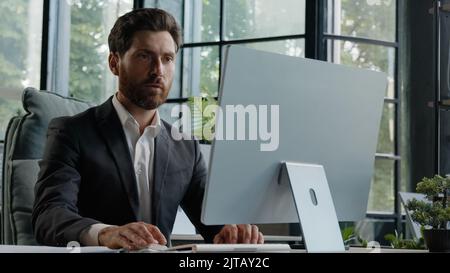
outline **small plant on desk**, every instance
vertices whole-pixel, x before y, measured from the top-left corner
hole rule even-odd
[[[347,227],[342,230],[341,231],[342,236],[344,243],[344,244],[346,247],[353,246],[358,246],[367,247],[368,243],[368,241],[363,239],[355,232],[355,227],[353,226],[349,226],[351,227]]]
[[[448,206],[448,192],[450,188],[450,178],[436,175],[432,178],[423,178],[422,181],[417,184],[416,191],[425,195],[427,201],[413,199],[406,204],[406,209],[412,211],[411,218],[416,222],[422,226],[422,231],[425,243],[429,250],[433,252],[450,252],[450,231],[447,227],[447,224],[450,220],[450,209]]]
[[[405,239],[403,233],[400,233],[400,234],[396,231],[395,230],[395,234],[387,234],[383,237],[389,242],[390,242],[392,248],[397,249],[425,249],[424,241],[423,238],[417,239],[419,240],[409,239]]]

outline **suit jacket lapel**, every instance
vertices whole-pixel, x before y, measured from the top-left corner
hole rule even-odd
[[[138,221],[139,217],[139,201],[135,174],[129,149],[127,145],[126,138],[118,116],[112,104],[111,98],[96,109],[96,115],[99,128],[102,135],[112,155],[127,195],[135,217]]]
[[[162,124],[161,131],[155,139],[155,145],[154,168],[154,188],[152,199],[154,209],[152,215],[153,221],[157,226],[159,223],[159,217],[161,201],[162,193],[164,186],[166,173],[169,161],[169,157],[171,146],[170,138],[164,123],[163,121]]]

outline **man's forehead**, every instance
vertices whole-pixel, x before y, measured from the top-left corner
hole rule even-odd
[[[134,47],[145,49],[164,47],[163,49],[168,50],[173,50],[174,54],[176,50],[176,44],[172,37],[170,33],[166,31],[157,31],[159,32],[151,31],[139,31],[135,32],[132,38],[132,42],[131,46]]]

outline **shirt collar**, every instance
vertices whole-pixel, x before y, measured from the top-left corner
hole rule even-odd
[[[120,121],[123,127],[125,128],[128,121],[129,122],[139,127],[138,123],[132,115],[126,109],[120,102],[117,98],[117,92],[113,97],[112,102],[115,109],[118,115]],[[154,118],[152,120],[151,124],[146,127],[146,131],[148,128],[151,132],[151,136],[152,134],[155,138],[159,133],[161,129],[161,121],[158,109],[156,109]]]

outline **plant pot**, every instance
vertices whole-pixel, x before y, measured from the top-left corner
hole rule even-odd
[[[423,235],[424,237],[425,243],[430,252],[450,252],[450,230],[442,229],[429,229],[423,231]]]

